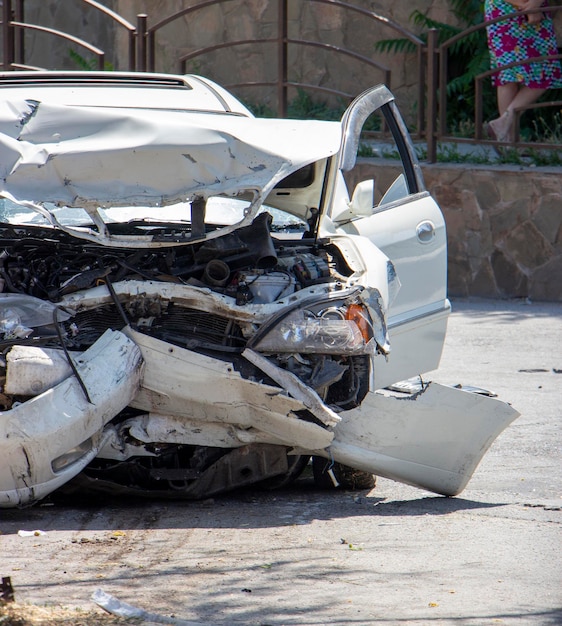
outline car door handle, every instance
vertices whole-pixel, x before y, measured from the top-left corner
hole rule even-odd
[[[436,234],[434,225],[431,221],[427,220],[420,223],[416,228],[416,233],[418,240],[422,243],[428,243],[432,241]]]

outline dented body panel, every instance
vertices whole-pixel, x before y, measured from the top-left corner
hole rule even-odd
[[[0,242],[3,249],[0,286],[0,404],[0,507],[31,505],[56,490],[199,499],[250,484],[282,485],[296,478],[310,459],[384,476],[449,496],[463,490],[486,450],[518,413],[501,401],[430,383],[411,394],[390,393],[389,386],[438,368],[450,309],[446,291],[446,230],[442,213],[427,190],[405,125],[387,88],[378,85],[357,97],[339,122],[257,119],[231,95],[212,82],[197,76],[82,72],[15,72],[0,74]],[[377,114],[389,128],[401,158],[402,172],[386,191],[367,179],[348,192],[344,175],[354,167],[364,122]]]
[[[142,372],[142,360],[139,348],[121,333],[109,331],[78,359],[76,366],[82,386],[77,378],[71,376],[30,400],[0,413],[0,436],[2,455],[0,470],[0,507],[12,507],[30,504],[44,497],[76,475],[96,456],[104,426],[135,397],[138,391]]]

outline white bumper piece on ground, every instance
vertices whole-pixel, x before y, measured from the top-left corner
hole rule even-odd
[[[106,423],[131,402],[139,389],[143,363],[140,351],[136,345],[122,333],[108,330],[75,364],[89,399],[76,377],[71,376],[45,392],[0,414],[0,507],[5,508],[28,505],[44,497],[79,473],[97,454],[101,434]]]
[[[369,393],[359,408],[340,414],[344,418],[335,429],[334,439],[328,450],[328,456],[339,462],[365,471],[447,496],[457,495],[464,489],[482,458],[495,439],[520,414],[509,405],[497,399],[430,382],[422,391],[404,398],[384,395],[379,393]]]

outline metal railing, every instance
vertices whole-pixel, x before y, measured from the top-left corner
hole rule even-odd
[[[98,47],[74,35],[49,27],[30,23],[25,20],[24,12],[25,0],[2,0],[2,44],[3,57],[0,67],[7,70],[29,69],[33,70],[46,69],[28,65],[25,61],[25,55],[24,36],[25,32],[40,32],[66,41],[92,54],[96,60],[94,69],[105,70],[105,52]],[[137,36],[136,28],[121,16],[95,0],[78,0],[79,2],[100,12],[116,25],[126,30],[128,39],[128,56],[127,63],[128,69],[136,69],[135,44]]]
[[[301,82],[290,76],[289,49],[296,47],[315,48],[346,57],[378,73],[377,79],[369,83],[382,82],[392,88],[392,71],[376,59],[349,48],[289,35],[288,7],[291,1],[302,2],[302,0],[278,0],[277,19],[277,32],[273,38],[223,41],[203,48],[194,49],[176,58],[177,72],[185,73],[187,63],[216,51],[225,51],[244,46],[262,46],[266,44],[274,44],[277,54],[276,75],[270,79],[231,83],[223,86],[233,90],[250,87],[276,87],[277,113],[281,118],[287,115],[289,88],[320,92],[350,100],[358,94],[338,88],[336,84],[322,85]],[[157,56],[157,43],[160,32],[167,26],[187,16],[191,17],[216,5],[229,3],[233,0],[204,0],[195,3],[153,23],[147,14],[138,14],[135,26],[100,3],[92,0],[75,0],[103,13],[127,33],[129,47],[128,58],[121,62],[122,69],[138,71],[155,71]],[[94,55],[96,68],[103,69],[106,55],[103,50],[83,40],[52,28],[28,23],[24,18],[24,0],[4,0],[2,25],[3,45],[3,61],[0,67],[7,69],[41,69],[24,64],[25,55],[23,31],[40,31],[66,40]],[[305,0],[310,4],[324,5],[335,10],[351,12],[372,23],[377,23],[389,29],[395,35],[403,37],[412,43],[416,50],[417,78],[417,130],[421,137],[425,124],[425,55],[426,47],[422,39],[387,17],[347,2],[339,0]]]
[[[217,44],[193,50],[177,58],[178,71],[184,74],[187,62],[215,51],[229,49],[240,46],[273,44],[277,51],[277,76],[273,80],[226,84],[225,88],[236,89],[243,86],[262,87],[267,86],[276,87],[277,99],[277,112],[280,117],[285,117],[287,112],[289,87],[306,89],[308,91],[316,91],[351,99],[358,94],[343,91],[333,86],[324,86],[290,80],[289,75],[289,46],[313,47],[346,56],[368,67],[378,70],[382,76],[382,82],[391,87],[392,79],[390,69],[372,58],[349,49],[323,42],[289,37],[288,0],[278,0],[277,32],[275,37],[260,39],[222,41]],[[425,44],[420,38],[390,19],[377,13],[340,0],[307,0],[311,4],[315,3],[336,9],[356,13],[370,22],[381,24],[408,40],[416,47],[418,70],[418,100],[423,103],[423,95],[425,88],[424,54]],[[157,35],[162,28],[186,16],[191,16],[217,4],[223,4],[233,0],[205,0],[184,8],[148,27],[146,18],[138,21],[138,38],[147,42],[141,49],[146,52],[146,57],[139,55],[138,69],[155,70]],[[418,129],[424,128],[424,110],[423,106],[418,109]]]
[[[502,69],[490,70],[477,76],[475,84],[474,137],[451,136],[446,125],[448,105],[447,94],[448,60],[452,47],[464,38],[470,36],[486,27],[486,23],[481,23],[458,34],[439,44],[438,31],[431,29],[423,36],[417,35],[383,15],[341,0],[306,0],[307,4],[326,7],[358,16],[371,23],[381,25],[410,43],[415,49],[416,77],[417,119],[415,125],[416,137],[427,141],[427,161],[435,162],[438,142],[486,143],[483,132],[483,84],[494,73]],[[300,8],[305,0],[278,0],[276,30],[273,35],[262,39],[243,39],[224,41],[176,55],[176,72],[185,73],[188,63],[215,52],[223,52],[246,46],[261,47],[271,45],[276,51],[275,75],[266,79],[232,83],[223,85],[235,92],[243,88],[275,87],[278,116],[287,116],[290,89],[321,92],[350,100],[357,95],[344,90],[334,82],[324,85],[301,82],[291,75],[290,52],[297,48],[317,49],[345,57],[378,74],[380,81],[370,80],[370,84],[383,82],[392,89],[392,71],[378,60],[357,50],[320,41],[290,36],[289,6],[291,2],[297,2]],[[217,5],[229,3],[234,0],[202,0],[152,23],[148,14],[137,14],[135,26],[96,0],[74,0],[88,8],[99,12],[117,30],[125,34],[127,46],[125,58],[120,59],[120,69],[136,71],[155,71],[158,59],[158,42],[163,29],[183,18],[190,18]],[[83,39],[48,26],[30,23],[25,19],[24,10],[25,0],[3,0],[1,30],[3,56],[1,66],[4,70],[41,69],[26,62],[25,33],[43,33],[68,42],[92,55],[95,61],[93,69],[104,69],[108,52]],[[560,101],[536,103],[527,108],[541,108],[562,105]],[[562,145],[554,143],[544,144],[532,143],[532,147],[561,149]],[[536,10],[550,11],[555,14],[562,9],[562,4]],[[544,58],[528,59],[525,63],[536,63]],[[528,146],[521,143],[517,133],[514,144]],[[489,23],[494,23],[507,18],[498,18]],[[517,111],[517,117],[523,113],[522,109]],[[504,67],[523,64],[519,62]],[[551,58],[561,58],[561,54]]]

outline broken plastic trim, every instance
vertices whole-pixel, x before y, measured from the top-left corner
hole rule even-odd
[[[77,462],[90,452],[93,446],[93,441],[91,437],[80,444],[67,451],[67,452],[53,460],[51,464],[52,469],[55,474],[59,473],[70,467],[72,465]]]

